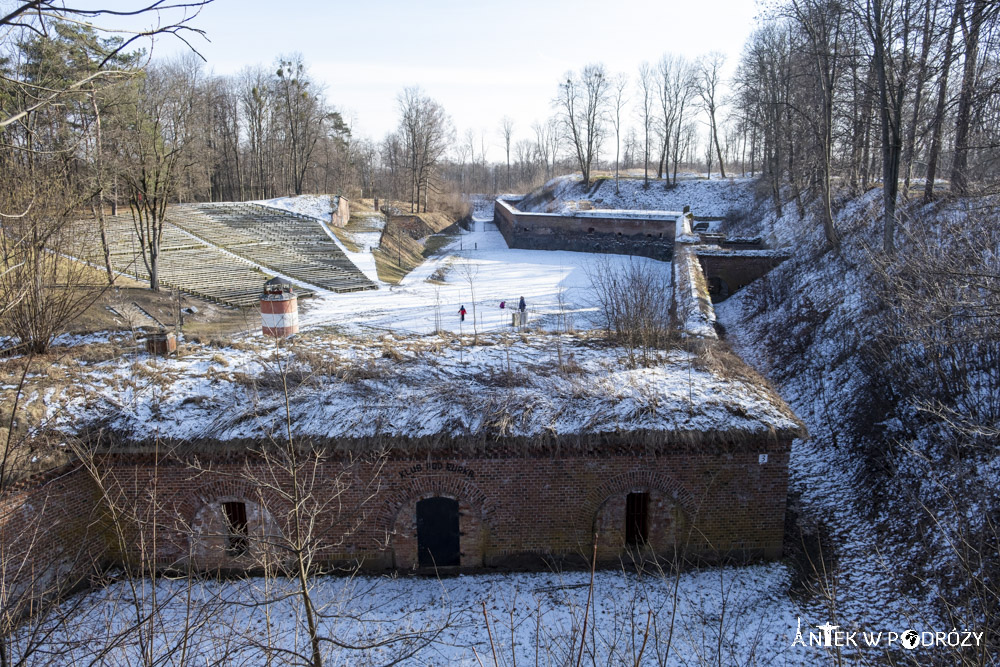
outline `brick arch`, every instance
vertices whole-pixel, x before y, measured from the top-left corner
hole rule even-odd
[[[245,479],[227,477],[206,482],[192,491],[178,491],[172,498],[173,513],[189,524],[203,507],[224,498],[239,499],[261,504],[273,517],[279,515],[287,503],[270,489],[262,489],[257,485]]]
[[[666,475],[646,470],[635,470],[612,477],[590,491],[580,506],[579,525],[589,533],[602,506],[614,495],[629,492],[634,489],[647,489],[659,491],[673,498],[687,516],[692,516],[697,503],[695,498],[681,483]]]
[[[491,528],[496,528],[496,503],[471,481],[451,475],[432,475],[414,478],[394,490],[384,501],[374,520],[374,525],[379,533],[387,534],[393,531],[400,510],[409,502],[437,496],[450,497],[457,500],[467,502],[479,511],[481,520]]]

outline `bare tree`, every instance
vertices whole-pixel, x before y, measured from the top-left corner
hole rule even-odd
[[[644,187],[648,187],[649,181],[650,135],[653,123],[653,114],[655,93],[654,88],[654,75],[651,67],[648,62],[640,64],[638,82],[640,102],[639,111],[640,120],[643,130]]]
[[[479,271],[479,265],[467,259],[459,266],[459,275],[467,282],[470,291],[472,307],[472,315],[474,331],[474,341],[478,341],[478,328],[477,307],[475,293],[475,286],[478,279]]]
[[[896,204],[902,147],[903,104],[911,65],[910,54],[911,33],[909,23],[909,6],[905,1],[889,0],[870,0],[864,15],[864,21],[873,49],[872,65],[878,85],[881,138],[883,192],[883,250],[887,253],[895,253]]]
[[[673,138],[664,140],[664,149],[667,153],[668,143],[672,145],[673,181],[676,185],[679,161],[682,154],[682,133],[685,127],[685,110],[689,105],[695,90],[694,80],[695,72],[691,64],[682,57],[664,55],[657,65],[658,80],[657,89],[660,100],[661,120],[663,124],[663,131],[669,133],[673,127]],[[669,165],[664,164],[664,168],[669,178]]]
[[[554,103],[558,110],[564,134],[573,147],[585,186],[589,186],[592,163],[600,143],[603,127],[603,111],[607,104],[610,84],[603,65],[599,64],[586,65],[579,75],[567,73],[565,82],[559,85],[559,94]]]
[[[966,194],[968,189],[968,165],[970,149],[970,137],[972,110],[975,98],[978,91],[977,80],[978,75],[980,42],[984,27],[990,26],[1000,14],[1000,6],[989,0],[970,0],[971,10],[967,8],[966,0],[957,0],[955,8],[964,40],[962,80],[959,96],[955,128],[954,157],[951,174],[951,190],[957,194]]]
[[[129,203],[145,266],[150,278],[150,290],[159,291],[159,257],[167,206],[176,195],[182,175],[184,152],[190,147],[193,117],[189,96],[195,94],[198,69],[193,61],[166,66],[150,67],[140,81],[132,111],[126,116],[122,115],[122,146],[124,163],[123,177],[129,190]]]
[[[507,116],[504,116],[501,121],[501,134],[504,142],[506,158],[507,178],[507,190],[510,191],[511,187],[511,180],[510,159],[511,145],[514,126],[513,120]]]
[[[817,141],[817,151],[819,155],[822,222],[827,242],[833,247],[839,245],[839,237],[834,226],[832,206],[833,153],[834,143],[834,115],[835,93],[840,72],[842,41],[841,23],[844,17],[841,5],[823,0],[792,0],[791,7],[793,16],[801,30],[808,36],[815,72],[814,82],[818,83],[817,95],[819,111],[815,118],[809,119]]]
[[[422,196],[424,209],[426,212],[429,190],[435,187],[434,180],[436,167],[445,154],[453,138],[454,132],[451,121],[440,104],[423,94],[419,88],[406,88],[398,99],[401,116],[399,133],[406,151],[406,161],[409,177],[411,212],[419,211]]]
[[[702,103],[703,108],[709,117],[710,133],[710,143],[714,142],[721,177],[726,178],[721,147],[720,148],[718,125],[716,115],[721,103],[719,97],[721,81],[721,70],[725,62],[725,55],[719,52],[713,52],[707,56],[700,58],[697,65],[697,91]],[[711,169],[709,164],[709,179]]]
[[[624,265],[614,264],[605,258],[597,261],[587,272],[598,309],[608,336],[625,348],[629,366],[648,365],[654,362],[657,349],[661,349],[671,341],[672,334],[670,312],[672,302],[670,273],[654,263],[632,258]]]
[[[535,122],[532,126],[535,137],[535,144],[534,149],[543,167],[546,179],[551,179],[558,152],[558,140],[557,119],[553,117],[544,122]]]
[[[951,11],[951,19],[946,33],[945,44],[939,76],[938,87],[938,94],[934,114],[931,121],[931,143],[928,150],[926,179],[924,193],[924,201],[929,201],[933,196],[933,191],[936,178],[942,139],[948,93],[948,84],[953,55],[954,39],[958,23],[959,11]]]
[[[323,132],[327,114],[318,95],[313,92],[315,85],[309,77],[301,53],[279,60],[276,72],[275,91],[280,107],[278,121],[288,153],[291,181],[296,195],[303,194],[303,182],[313,154]]]
[[[619,194],[619,166],[621,146],[622,113],[628,101],[626,94],[629,83],[628,75],[620,73],[612,78],[610,87],[609,104],[607,110],[609,120],[615,132],[615,182],[616,194]]]

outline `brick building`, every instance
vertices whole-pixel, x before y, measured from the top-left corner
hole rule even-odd
[[[381,569],[577,566],[589,562],[596,533],[598,563],[613,566],[637,556],[711,561],[774,558],[781,555],[790,442],[802,434],[800,422],[761,380],[731,357],[727,369],[717,366],[722,349],[670,352],[657,367],[626,369],[608,361],[609,349],[586,340],[560,348],[561,357],[575,356],[573,370],[560,369],[548,356],[557,354],[541,336],[532,352],[538,365],[514,383],[497,382],[504,367],[502,358],[455,378],[447,350],[436,364],[423,362],[431,348],[399,360],[383,355],[364,363],[365,379],[319,378],[292,395],[286,431],[284,403],[262,376],[254,391],[258,404],[240,415],[231,407],[222,421],[218,407],[178,395],[176,403],[101,420],[100,437],[90,438],[91,453],[57,473],[23,484],[3,498],[4,563],[28,562],[60,574],[85,572],[95,564],[130,562],[163,568],[251,569],[269,567],[286,558],[297,536],[309,545],[314,562]],[[200,437],[179,438],[170,430],[184,424]],[[25,526],[32,525],[44,539],[34,539]],[[225,384],[217,393],[241,388]],[[168,385],[162,396],[177,395]]]

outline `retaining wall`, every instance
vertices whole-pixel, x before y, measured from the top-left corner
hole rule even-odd
[[[309,486],[306,506],[316,513],[318,561],[362,565],[365,569],[412,568],[418,564],[416,502],[429,497],[447,497],[459,502],[461,568],[541,566],[550,560],[583,565],[590,556],[594,531],[599,534],[599,562],[614,566],[625,553],[625,499],[629,493],[649,493],[650,521],[647,552],[673,556],[675,550],[695,560],[775,558],[781,555],[787,485],[788,441],[763,438],[731,447],[698,446],[638,454],[466,457],[456,453],[379,461],[324,460],[319,465],[316,485]],[[264,490],[254,479],[275,479],[273,465],[199,457],[199,469],[178,460],[152,465],[151,460],[122,456],[108,470],[109,476],[147,520],[127,543],[151,544],[151,525],[157,525],[158,563],[162,567],[190,564],[200,568],[243,569],[259,567],[262,560],[281,557],[281,550],[269,555],[261,544],[280,542],[290,531],[290,506],[280,494]],[[251,550],[235,555],[227,551],[228,535],[222,503],[245,503]],[[276,475],[286,490],[292,486],[289,476]],[[141,553],[119,553],[122,558],[140,559]],[[154,478],[159,492],[152,494]]]
[[[101,497],[90,475],[79,465],[69,465],[18,483],[0,493],[0,605],[3,609],[0,632],[4,630],[2,626],[29,614],[40,602],[58,599],[85,583],[91,575],[107,561],[108,543]]]
[[[649,218],[636,215],[621,216],[601,215],[600,211],[582,211],[575,215],[561,215],[518,211],[514,206],[521,198],[496,199],[494,206],[494,221],[510,248],[525,249],[562,250],[638,255],[666,261],[671,260],[673,252],[675,220],[678,214],[651,214]]]

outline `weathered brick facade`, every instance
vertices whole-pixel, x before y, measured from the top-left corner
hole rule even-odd
[[[672,258],[676,223],[674,217],[652,216],[648,218],[593,214],[565,215],[521,212],[512,206],[517,200],[497,199],[494,206],[494,221],[509,247],[523,249],[562,250],[636,255],[667,261]]]
[[[300,480],[304,520],[314,521],[318,563],[360,565],[366,569],[412,569],[418,564],[416,502],[434,496],[458,501],[460,567],[539,567],[550,561],[582,566],[590,557],[594,532],[598,533],[598,561],[605,565],[617,565],[625,555],[626,496],[631,493],[648,494],[648,532],[637,549],[666,558],[676,553],[697,561],[780,557],[787,485],[788,442],[770,439],[736,445],[689,444],[630,452],[619,446],[606,452],[526,454],[498,449],[470,458],[451,450],[405,457],[353,458],[322,456],[315,469],[310,459]],[[80,468],[5,500],[5,506],[17,505],[16,513],[7,512],[1,530],[17,530],[13,522],[52,526],[32,548],[32,562],[56,564],[66,559],[67,550],[87,549],[88,559],[69,559],[92,567],[96,554],[109,561],[155,562],[158,567],[245,569],[267,566],[288,555],[281,545],[293,533],[289,520],[293,487],[288,471],[255,455],[214,457],[204,452],[196,456],[108,455],[97,463],[106,474],[100,487]],[[222,503],[237,502],[245,504],[249,549],[233,554]],[[115,526],[107,518],[110,505],[124,519]],[[4,540],[8,550],[19,541]]]
[[[9,623],[31,612],[32,606],[45,599],[58,599],[83,583],[98,567],[104,564],[108,540],[102,522],[103,514],[102,505],[91,475],[79,465],[67,465],[14,485],[0,493],[0,595],[0,606],[4,610],[0,623]]]
[[[698,249],[697,256],[706,278],[715,291],[721,290],[725,297],[766,274],[788,257],[774,252],[754,250],[730,251],[722,249]],[[713,293],[715,300],[722,300]]]

